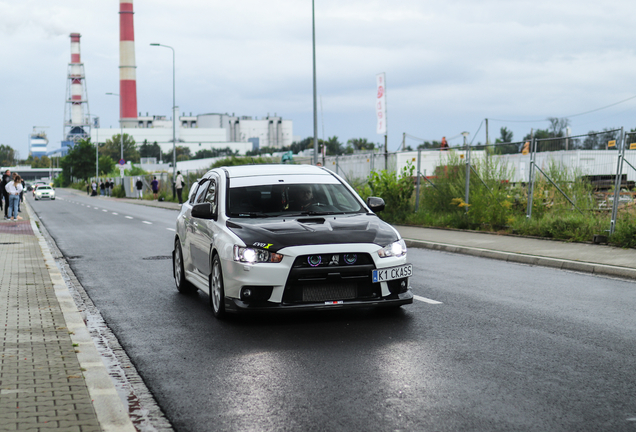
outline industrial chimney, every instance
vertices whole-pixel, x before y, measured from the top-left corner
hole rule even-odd
[[[136,72],[134,38],[133,4],[133,0],[120,0],[120,106],[120,120],[123,127],[134,127],[137,123],[137,104],[136,81]]]
[[[88,137],[89,124],[88,101],[84,83],[85,78],[84,67],[80,57],[80,39],[81,35],[78,33],[71,33],[71,61],[68,65],[67,88],[67,93],[64,119],[64,139],[72,143],[80,139]],[[86,116],[85,113],[85,105],[86,107]]]

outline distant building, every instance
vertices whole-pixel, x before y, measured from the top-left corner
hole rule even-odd
[[[179,123],[176,132],[177,146],[189,148],[192,155],[200,150],[211,149],[222,149],[228,147],[240,154],[244,154],[248,151],[264,147],[280,148],[291,145],[293,141],[293,122],[277,116],[268,116],[260,120],[245,116],[240,117],[232,115],[212,113],[186,116],[184,112],[179,118]],[[135,128],[125,127],[123,133],[132,136],[138,146],[145,141],[150,144],[157,143],[164,153],[171,151],[173,138],[172,121],[165,116],[144,116],[140,114]],[[91,132],[91,141],[102,143],[121,133],[121,128],[100,128],[92,127]],[[131,122],[127,120],[126,125],[130,126]]]
[[[45,132],[37,132],[35,126],[33,132],[29,138],[29,152],[31,156],[39,158],[47,154],[47,147],[49,142],[47,136]]]

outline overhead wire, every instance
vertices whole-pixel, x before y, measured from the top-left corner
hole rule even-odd
[[[636,99],[636,95],[635,95],[628,98],[605,106],[591,110],[580,113],[564,116],[560,118],[566,118],[575,117],[595,112],[614,106],[621,104],[630,100]],[[489,120],[505,122],[515,122],[519,123],[524,122],[526,123],[535,122],[549,121],[548,117],[544,119],[528,120],[509,120],[492,118],[488,118]]]

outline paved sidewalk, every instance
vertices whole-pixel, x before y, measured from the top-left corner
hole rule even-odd
[[[135,430],[119,397],[43,237],[29,215],[27,202],[22,205],[21,220],[13,222],[0,219],[0,324],[2,335],[2,349],[0,361],[0,430],[131,431]]]
[[[396,226],[409,247],[419,247],[529,264],[624,278],[636,279],[636,249],[625,249],[609,246],[570,242],[477,232],[404,226]]]

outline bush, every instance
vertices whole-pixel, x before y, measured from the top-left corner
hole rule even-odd
[[[614,232],[609,239],[609,243],[618,246],[626,248],[636,248],[636,221],[633,215],[627,213],[618,218]]]
[[[125,189],[123,185],[117,185],[113,188],[111,196],[118,198],[125,198],[126,196],[126,194]]]
[[[412,209],[412,200],[414,189],[413,174],[414,166],[409,163],[402,171],[399,176],[394,172],[389,172],[385,170],[379,172],[372,172],[368,182],[369,189],[363,192],[370,195],[364,196],[365,200],[368,196],[375,196],[383,198],[386,204],[386,209],[379,214],[382,219],[393,222],[404,219]]]
[[[210,169],[225,166],[255,165],[256,164],[272,164],[280,162],[270,158],[256,157],[241,157],[231,156],[233,157],[223,159],[215,162]]]

